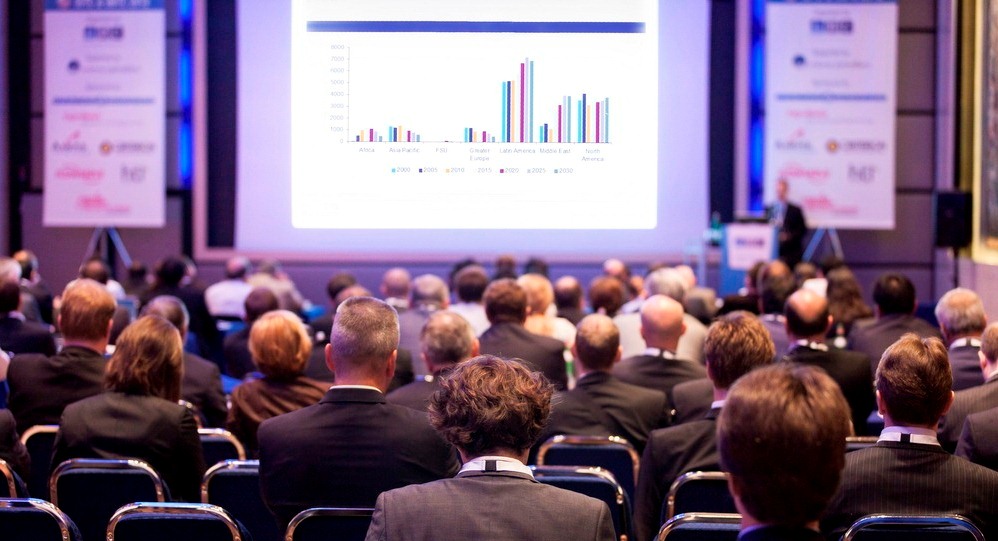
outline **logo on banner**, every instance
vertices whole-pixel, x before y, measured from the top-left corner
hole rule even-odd
[[[105,173],[103,169],[98,169],[81,167],[75,164],[69,164],[63,166],[56,170],[55,175],[59,180],[74,181],[80,181],[86,184],[98,184],[103,180]]]
[[[839,141],[831,138],[826,144],[826,148],[831,154],[839,151],[848,152],[852,152],[863,153],[861,152],[876,153],[883,152],[886,148],[886,142],[881,140],[872,140],[854,139]]]
[[[84,28],[84,39],[88,41],[119,41],[123,39],[124,35],[124,28],[120,26],[102,27],[94,26],[88,26]]]
[[[851,34],[853,31],[853,24],[852,20],[825,20],[815,19],[810,22],[810,27],[812,34]]]
[[[70,9],[72,6],[72,0],[58,0],[56,4],[59,9]]]
[[[795,152],[809,152],[813,150],[811,141],[806,138],[806,132],[802,127],[792,132],[788,138],[776,139],[775,144],[777,150]]]
[[[100,152],[104,155],[109,155],[113,153],[120,154],[148,154],[154,151],[156,145],[152,142],[140,141],[121,141],[113,143],[106,140],[100,144]]]
[[[764,247],[766,243],[765,239],[757,238],[735,238],[735,244],[737,247],[760,248]]]
[[[120,169],[120,180],[124,182],[139,183],[144,182],[146,175],[146,167],[142,165],[128,166],[130,165],[122,165]]]
[[[52,145],[52,150],[57,153],[67,153],[82,154],[87,152],[87,144],[81,139],[81,134],[78,129],[70,134],[66,138],[61,141],[55,141]]]
[[[796,163],[790,163],[783,166],[777,175],[784,177],[788,180],[798,180],[807,181],[813,183],[822,183],[828,181],[830,177],[830,170],[827,168],[813,167],[809,167]]]
[[[871,183],[875,181],[876,177],[876,166],[872,165],[861,165],[849,164],[847,171],[847,179],[852,182],[863,183]]]

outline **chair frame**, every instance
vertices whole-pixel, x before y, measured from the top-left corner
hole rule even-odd
[[[308,508],[300,512],[289,522],[284,538],[285,541],[292,541],[294,538],[294,532],[303,520],[316,516],[321,516],[372,517],[374,512],[374,508],[347,508],[325,507]]]
[[[71,519],[64,512],[57,508],[54,504],[44,500],[35,498],[11,498],[9,499],[0,499],[0,508],[25,508],[30,507],[41,511],[52,517],[56,522],[60,530],[61,537],[63,541],[71,541],[70,527]]]
[[[847,436],[846,439],[847,451],[850,451],[849,446],[851,444],[856,445],[856,448],[851,450],[859,450],[876,444],[878,440],[878,436]]]
[[[682,486],[691,482],[704,480],[719,481],[724,480],[726,483],[729,476],[726,472],[718,471],[695,471],[688,472],[677,477],[670,487],[666,501],[668,518],[675,517],[676,497],[679,490]],[[712,513],[715,514],[725,514],[723,513]]]
[[[203,424],[201,414],[198,408],[192,403],[188,401],[183,399],[179,399],[176,403],[184,407],[191,412],[194,417],[196,425],[199,431],[203,428]]]
[[[201,489],[201,499],[202,503],[210,504],[208,492],[208,486],[211,480],[219,471],[226,470],[253,469],[259,471],[259,460],[233,460],[229,459],[215,464],[208,468],[202,478]]]
[[[128,515],[149,514],[205,515],[216,518],[228,528],[232,536],[232,541],[244,541],[236,522],[226,510],[218,506],[202,503],[162,502],[136,502],[120,507],[112,516],[108,524],[105,537],[106,541],[114,541],[115,536],[114,531],[120,520]]]
[[[8,462],[0,458],[0,473],[5,479],[9,490],[10,498],[17,498],[18,490],[18,484],[16,480],[15,473]]]
[[[218,428],[198,428],[199,438],[206,436],[213,437],[218,437],[224,439],[230,443],[235,447],[239,461],[245,461],[247,456],[245,450],[245,448],[235,435],[226,429]]]
[[[717,524],[731,524],[740,526],[742,518],[740,514],[722,513],[683,513],[672,517],[661,527],[659,532],[656,537],[656,541],[666,541],[668,535],[678,527],[684,525],[692,523]]]
[[[536,476],[575,474],[582,476],[595,476],[612,482],[616,487],[616,503],[619,505],[624,505],[625,499],[623,488],[610,471],[600,467],[590,466],[572,466],[550,465],[535,465],[530,467]]]
[[[59,425],[34,425],[22,434],[19,441],[23,444],[27,444],[29,438],[38,433],[58,433]]]
[[[877,525],[890,525],[931,526],[940,527],[947,526],[961,529],[972,535],[976,541],[986,541],[980,529],[963,516],[954,514],[946,515],[905,515],[883,514],[872,514],[860,518],[851,525],[842,536],[842,541],[852,541],[861,530]]]
[[[544,442],[539,448],[536,461],[538,466],[549,466],[544,463],[544,459],[550,448],[555,445],[562,444],[567,444],[581,446],[600,446],[608,444],[618,444],[624,446],[631,458],[633,466],[633,479],[636,486],[639,475],[640,456],[634,447],[628,441],[621,437],[617,436],[610,436],[606,437],[592,436],[555,435]]]
[[[146,462],[136,459],[109,460],[105,459],[70,459],[59,464],[53,471],[49,479],[50,501],[58,507],[57,487],[58,481],[61,476],[74,469],[85,468],[115,470],[140,470],[146,473],[153,483],[156,492],[157,502],[165,502],[165,494],[164,483],[160,475]]]

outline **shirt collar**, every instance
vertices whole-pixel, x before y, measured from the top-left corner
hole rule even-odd
[[[891,426],[883,429],[877,442],[886,441],[921,444],[926,445],[940,445],[935,431],[930,429],[905,426]]]
[[[980,339],[972,337],[966,337],[955,340],[949,347],[949,351],[962,347],[972,347],[979,348],[981,347],[981,343]]]
[[[336,389],[360,389],[373,390],[379,393],[384,394],[381,390],[375,387],[366,385],[349,385],[346,384],[342,385],[332,385],[329,390]]]
[[[645,348],[644,355],[648,356],[661,357],[667,359],[676,359],[675,353],[670,351],[658,348],[652,347]]]
[[[721,399],[723,400],[718,400],[712,401],[711,405],[711,409],[718,409],[722,408],[725,402],[725,400]]]
[[[461,467],[459,473],[472,472],[489,472],[508,471],[520,473],[528,475],[533,479],[533,474],[532,470],[517,459],[500,456],[481,456],[467,462]]]
[[[823,343],[813,341],[809,341],[805,339],[801,339],[792,343],[790,349],[792,350],[798,348],[806,348],[818,351],[822,351],[827,352],[829,347]]]
[[[15,310],[16,311],[11,311],[6,313],[6,317],[16,319],[22,321],[26,321],[26,318],[23,313],[20,312]]]

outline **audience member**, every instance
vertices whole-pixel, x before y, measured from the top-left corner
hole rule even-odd
[[[252,270],[252,265],[249,259],[243,256],[234,256],[226,262],[224,279],[206,288],[204,295],[205,302],[209,313],[213,316],[218,318],[245,319],[245,310],[244,306],[245,300],[253,288],[246,280]]]
[[[873,316],[873,311],[864,301],[861,287],[854,274],[844,265],[831,270],[826,274],[827,282],[826,297],[829,303],[829,312],[833,319],[833,326],[828,336],[834,346],[841,349],[847,347],[847,337],[855,321]]]
[[[662,268],[649,273],[644,283],[644,296],[664,295],[682,304],[686,293],[686,283],[681,272],[670,268]],[[682,317],[686,330],[680,338],[675,352],[679,358],[689,360],[699,364],[703,364],[703,345],[706,334],[706,326],[695,317],[685,313],[685,309]],[[627,314],[619,314],[613,320],[620,330],[624,358],[632,357],[641,354],[648,346],[640,333],[641,317],[639,312]]]
[[[449,309],[465,318],[472,327],[476,336],[480,336],[490,325],[487,317],[482,299],[489,280],[484,268],[476,264],[472,264],[462,268],[455,273],[452,278],[452,286],[456,294],[457,302],[450,305]]]
[[[775,356],[775,348],[767,331],[754,315],[746,312],[733,312],[722,317],[709,327],[705,345],[706,369],[711,386],[713,401],[708,412],[703,418],[652,432],[642,456],[635,500],[634,522],[638,541],[653,541],[661,525],[661,515],[665,497],[676,478],[689,471],[708,471],[720,469],[716,440],[716,421],[725,402],[729,389],[738,378],[757,368],[772,363]]]
[[[613,317],[617,314],[625,302],[626,296],[626,289],[624,284],[619,279],[608,276],[600,276],[593,279],[589,284],[588,297],[590,307],[593,313],[597,313]]]
[[[697,277],[692,268],[686,264],[676,266],[675,270],[683,277],[685,285],[685,295],[683,301],[684,311],[692,316],[705,325],[709,324],[715,317],[717,310],[717,295],[714,289],[697,285]],[[648,274],[653,272],[650,264]]]
[[[530,273],[521,275],[516,282],[523,288],[527,295],[529,312],[523,327],[533,333],[558,339],[570,347],[574,340],[576,329],[568,320],[555,316],[553,287],[550,282],[544,275]]]
[[[381,297],[400,314],[410,307],[410,289],[411,275],[407,270],[401,267],[392,267],[383,274],[380,289]]]
[[[790,350],[783,358],[784,360],[821,367],[834,379],[841,389],[851,409],[854,432],[861,435],[867,433],[867,419],[874,408],[874,400],[870,362],[862,353],[827,347],[825,340],[832,321],[828,311],[827,299],[810,290],[802,289],[792,294],[786,304],[785,312],[787,333],[791,342]]]
[[[480,336],[480,349],[483,354],[490,354],[509,359],[514,358],[522,359],[530,369],[542,372],[558,390],[564,390],[567,386],[567,370],[564,356],[565,344],[556,339],[531,333],[523,327],[528,314],[527,294],[513,279],[502,279],[491,282],[484,294],[485,312],[492,326]]]
[[[955,451],[955,455],[969,460],[992,470],[998,471],[998,407],[996,407],[968,415],[965,422]]]
[[[292,279],[284,270],[280,262],[275,259],[265,259],[258,264],[256,272],[248,277],[247,282],[254,287],[267,287],[277,296],[281,309],[289,310],[297,314],[301,313],[305,301]]]
[[[550,278],[549,273],[549,265],[544,259],[537,257],[531,257],[524,265],[523,270],[523,274],[538,274],[546,278]]]
[[[448,307],[450,294],[447,285],[440,277],[430,274],[423,274],[413,279],[409,302],[410,308],[399,313],[398,318],[400,330],[400,337],[399,348],[411,352],[420,351],[420,333],[430,314]],[[423,376],[428,373],[427,368],[421,358],[414,358],[413,365],[416,375]]]
[[[104,261],[96,257],[89,259],[80,267],[78,277],[93,280],[104,286],[117,302],[123,301],[125,295],[121,285],[110,278],[110,269]],[[129,307],[120,302],[116,307],[112,320],[112,325],[108,343],[114,345],[119,334],[133,321],[135,314],[135,307]],[[56,325],[58,331],[58,322],[57,318]]]
[[[386,403],[384,395],[393,376],[398,346],[398,322],[395,310],[377,299],[353,297],[338,307],[326,355],[336,382],[318,404],[266,420],[259,426],[258,435],[262,497],[283,529],[298,512],[311,507],[372,507],[379,494],[390,489],[452,476],[460,468],[454,452],[432,429],[425,414],[406,407]]]
[[[249,348],[249,338],[253,323],[266,313],[279,309],[279,301],[276,295],[268,288],[261,287],[252,289],[244,301],[245,321],[245,327],[227,336],[224,341],[223,350],[225,361],[226,373],[233,378],[242,379],[249,373],[253,372],[255,368]]]
[[[21,303],[21,289],[18,282],[7,280],[0,282],[0,348],[16,354],[35,353],[46,355],[54,355],[56,351],[56,345],[51,326],[38,322],[28,321],[19,310]]]
[[[819,520],[840,483],[845,459],[845,439],[849,432],[847,405],[834,381],[821,370],[810,366],[779,364],[751,372],[740,379],[731,389],[717,423],[717,443],[722,468],[729,473],[729,488],[742,519],[739,541],[820,541],[824,539],[818,530]]]
[[[744,285],[736,294],[725,296],[722,300],[722,304],[718,311],[718,315],[722,315],[729,312],[742,310],[757,314],[759,309],[757,286],[758,275],[761,270],[767,263],[763,261],[758,261],[749,268],[744,277]]]
[[[37,304],[40,321],[46,324],[54,323],[53,312],[54,297],[47,283],[41,276],[39,272],[39,263],[36,255],[31,251],[22,249],[13,254],[13,259],[21,265],[21,288],[34,298]]]
[[[189,331],[195,335],[197,341],[198,351],[203,357],[214,359],[222,347],[222,341],[217,329],[215,321],[207,308],[203,291],[192,285],[183,283],[188,276],[188,265],[184,258],[177,256],[171,256],[160,261],[157,267],[155,284],[149,289],[141,300],[143,305],[147,303],[154,297],[162,295],[169,295],[179,298],[185,305],[190,316]]]
[[[822,274],[820,274],[818,266],[813,263],[806,261],[801,261],[794,266],[793,272],[796,288],[806,288],[811,289],[820,295],[825,297],[827,290],[827,281]]]
[[[114,299],[103,285],[88,279],[79,279],[69,284],[63,292],[61,308],[57,319],[64,338],[63,349],[51,356],[32,354],[18,355],[11,361],[7,376],[10,391],[8,406],[17,421],[17,428],[22,434],[30,427],[40,424],[57,424],[66,405],[101,392],[106,362],[104,355],[107,347],[115,303]]]
[[[25,287],[21,286],[22,272],[22,267],[18,261],[9,257],[0,257],[0,282],[10,282],[18,284],[20,300],[18,310],[26,320],[37,322],[42,321],[37,300]]]
[[[179,333],[169,322],[157,316],[143,316],[124,330],[108,365],[104,381],[107,392],[86,398],[68,405],[62,414],[52,456],[52,467],[72,458],[95,458],[110,459],[133,458],[145,461],[163,477],[172,497],[191,502],[200,502],[200,481],[205,470],[202,449],[193,412],[178,403],[182,376],[182,344]]]
[[[127,270],[127,280],[122,284],[127,296],[134,299],[142,298],[151,286],[150,278],[146,264],[136,259],[133,259]]]
[[[788,336],[784,311],[786,301],[797,288],[794,276],[788,266],[781,260],[776,260],[764,266],[758,273],[758,293],[760,318],[766,328],[770,332],[778,357],[786,354],[790,348],[790,340]]]
[[[998,473],[951,455],[941,448],[936,437],[936,426],[953,402],[952,378],[945,346],[938,338],[921,338],[909,332],[885,351],[878,366],[876,380],[878,412],[884,417],[885,427],[876,445],[847,454],[841,486],[822,521],[823,530],[828,534],[839,533],[861,517],[870,514],[913,514],[954,513],[964,516],[981,529],[987,539],[998,539]],[[815,460],[798,449],[799,455]]]
[[[573,276],[564,276],[555,281],[553,287],[556,307],[558,316],[566,319],[574,325],[577,325],[586,314],[583,304],[583,291],[580,282]]]
[[[316,343],[324,346],[328,341],[328,334],[331,327],[336,309],[339,303],[338,298],[341,292],[350,287],[357,285],[357,280],[353,274],[345,272],[341,272],[333,275],[327,282],[326,291],[329,305],[326,311],[320,316],[309,321]]]
[[[388,393],[387,402],[402,405],[425,412],[431,396],[440,386],[441,378],[453,369],[458,363],[478,355],[479,343],[470,324],[461,316],[449,310],[432,313],[422,329],[420,339],[421,356],[427,367],[429,374]]]
[[[935,313],[944,342],[948,345],[949,358],[953,375],[955,391],[981,385],[984,381],[981,374],[979,354],[981,343],[980,338],[987,325],[987,319],[982,300],[974,291],[964,288],[956,288],[945,293],[938,302],[935,308]]]
[[[981,338],[981,346],[978,353],[980,370],[983,375],[984,384],[955,392],[952,406],[943,418],[938,435],[942,447],[948,451],[953,452],[957,444],[964,422],[969,414],[986,410],[991,408],[998,407],[998,323],[988,325]]]
[[[30,456],[25,446],[20,440],[16,427],[16,423],[12,413],[6,409],[0,409],[0,459],[5,460],[22,479],[27,479],[30,474]],[[4,357],[4,353],[0,352]]]
[[[493,281],[504,279],[511,279],[515,280],[518,276],[516,269],[516,261],[513,255],[499,255],[495,261],[495,270],[493,276]]]
[[[525,466],[528,451],[543,427],[549,411],[551,391],[548,383],[536,373],[530,373],[522,364],[489,356],[481,356],[459,365],[447,376],[431,399],[430,420],[437,431],[459,451],[464,464],[455,478],[390,490],[378,496],[374,514],[366,539],[370,541],[413,539],[432,539],[438,541],[482,539],[506,539],[529,540],[563,539],[611,541],[615,538],[611,516],[605,504],[587,496],[535,482],[532,471]]]

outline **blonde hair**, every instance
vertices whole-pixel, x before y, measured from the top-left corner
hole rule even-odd
[[[266,313],[252,324],[249,340],[249,349],[255,364],[265,376],[275,378],[287,378],[301,374],[311,353],[312,343],[301,320],[292,312],[285,310],[277,310]]]

